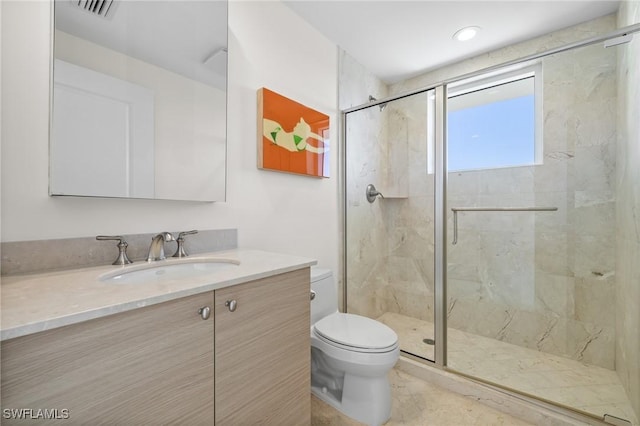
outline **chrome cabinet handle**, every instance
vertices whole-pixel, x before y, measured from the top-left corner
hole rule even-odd
[[[313,290],[311,290],[310,293],[310,300],[314,300],[316,296],[316,292]]]
[[[230,312],[234,312],[236,310],[237,306],[237,301],[234,299],[230,300],[228,300],[225,302],[225,306],[228,307],[228,308]]]
[[[200,308],[198,312],[203,320],[205,320],[209,319],[211,311],[211,309],[209,306],[205,306],[205,307]]]

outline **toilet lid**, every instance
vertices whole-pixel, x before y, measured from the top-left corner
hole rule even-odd
[[[343,345],[356,348],[373,349],[378,349],[390,347],[397,343],[397,336],[395,332],[386,325],[372,319],[357,315],[341,313],[334,313],[318,321],[314,326],[315,330],[320,336]]]

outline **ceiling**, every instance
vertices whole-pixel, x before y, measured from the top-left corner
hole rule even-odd
[[[114,1],[106,17],[93,14],[78,5],[86,2],[74,0],[55,0],[55,28],[84,39],[215,87],[226,91],[227,2],[221,1],[174,1],[156,0],[134,1],[124,0]]]
[[[619,5],[619,0],[566,0],[544,1],[519,0],[505,1],[487,1],[483,0],[461,1],[454,0],[444,1],[419,0],[413,1],[373,1],[367,0],[343,1],[293,0],[284,3],[382,80],[388,83],[398,82],[438,67],[564,28],[615,12]],[[465,42],[454,41],[452,37],[456,31],[467,26],[477,26],[482,29],[476,38]]]
[[[549,1],[527,0],[496,1],[476,0],[416,0],[412,1],[380,0],[284,0],[285,4],[382,80],[392,84],[440,66],[615,12],[619,4],[619,0],[559,0]],[[56,28],[218,87],[225,87],[226,54],[217,54],[203,66],[206,59],[226,46],[226,1],[116,1],[109,19],[92,16],[77,7],[78,1],[55,0]],[[471,25],[480,27],[481,31],[475,39],[465,42],[454,41],[451,36],[459,29]]]

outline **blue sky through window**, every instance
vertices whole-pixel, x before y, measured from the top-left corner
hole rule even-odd
[[[526,165],[535,163],[535,127],[534,94],[510,99],[483,104],[449,112],[448,117],[448,171],[456,171]],[[454,102],[456,98],[452,98],[449,102]]]

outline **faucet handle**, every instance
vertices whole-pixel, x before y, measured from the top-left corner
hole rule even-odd
[[[96,240],[104,241],[105,240],[116,240],[120,242],[117,245],[119,252],[118,258],[111,264],[116,265],[124,265],[134,263],[127,257],[126,251],[128,244],[122,236],[104,236],[98,235],[100,236],[96,236]]]
[[[178,237],[176,240],[177,244],[177,249],[173,256],[171,257],[175,257],[180,258],[188,256],[184,248],[184,238],[186,235],[197,234],[198,232],[197,230],[193,230],[191,231],[179,232]]]
[[[180,232],[178,235],[178,239],[184,239],[182,238],[186,235],[196,234],[199,232],[196,230],[190,230],[192,231],[188,231]]]

